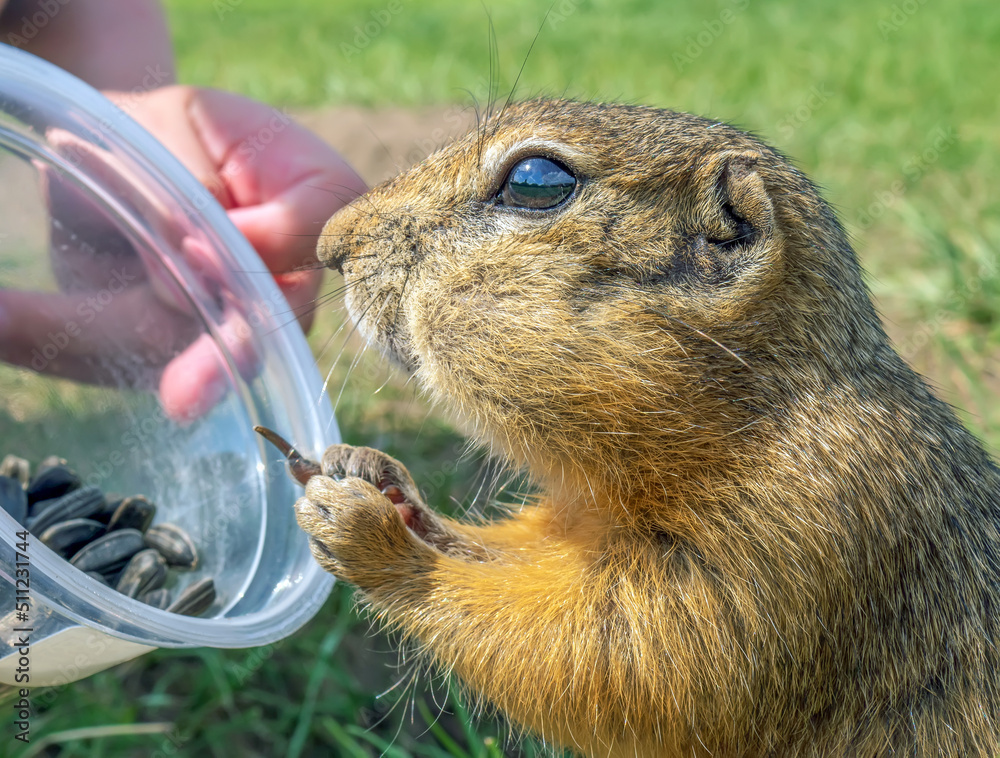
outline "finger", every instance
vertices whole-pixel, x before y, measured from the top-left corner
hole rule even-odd
[[[284,112],[229,93],[201,89],[190,102],[190,119],[201,136],[206,152],[211,156],[229,187],[236,206],[230,215],[236,225],[250,240],[273,272],[289,271],[314,258],[315,244],[325,222],[333,213],[366,191],[364,183],[339,155],[315,135],[295,123]]]
[[[231,210],[227,213],[234,224],[253,246],[270,271],[277,274],[317,266],[316,251],[318,239],[327,218],[328,202],[326,198],[317,199],[312,189],[297,187],[277,199],[255,206]]]
[[[194,339],[199,330],[196,321],[157,301],[148,282],[134,287],[72,295],[0,289],[0,360],[42,372],[82,381],[141,387],[147,387],[166,362]]]
[[[199,90],[193,87],[180,85],[160,88],[154,91],[140,93],[107,91],[103,93],[148,131],[176,157],[213,195],[224,208],[233,207],[233,201],[226,183],[218,174],[218,166],[206,152],[199,134],[187,117],[190,102]]]
[[[75,379],[81,368],[76,359],[80,344],[89,342],[89,335],[82,326],[82,316],[77,313],[78,298],[74,297],[12,290],[0,290],[0,361]]]
[[[38,171],[41,188],[49,211],[49,239],[50,259],[54,278],[62,291],[98,290],[107,284],[110,268],[126,267],[131,275],[144,276],[145,272],[136,258],[134,247],[123,232],[117,227],[106,206],[100,205],[92,195],[49,166],[39,165]],[[100,175],[96,172],[88,172],[91,177]]]
[[[51,261],[56,280],[63,291],[101,290],[114,271],[125,271],[129,280],[147,277],[147,271],[132,240],[124,233],[119,216],[92,192],[44,163],[37,164],[40,183],[49,211]],[[134,184],[131,172],[118,155],[101,146],[63,129],[51,127],[46,134],[48,143],[82,173],[107,190],[126,211],[139,218],[168,244],[178,240],[177,228],[163,220],[170,217],[162,201],[147,187]]]
[[[169,418],[182,423],[187,423],[208,413],[225,395],[229,388],[225,367],[217,345],[209,334],[204,334],[195,340],[185,351],[166,366],[161,376],[158,389],[162,408]]]
[[[259,373],[260,360],[255,348],[253,330],[241,314],[230,307],[214,335],[203,334],[166,366],[159,381],[159,395],[162,406],[167,416],[181,423],[190,422],[208,413],[235,385],[236,380],[231,374],[230,365],[248,382]]]
[[[255,207],[241,207],[230,211],[230,217],[274,272],[290,271],[316,262],[316,246],[325,224],[336,211],[358,198],[366,189],[354,172],[344,164],[325,168],[296,177],[295,182],[287,185]],[[266,171],[267,161],[261,160],[261,169]]]
[[[276,195],[299,180],[321,168],[316,162],[332,152],[318,137],[296,125],[284,111],[235,94],[216,90],[200,89],[190,99],[187,106],[188,117],[205,153],[221,176],[225,178],[237,206],[254,205]],[[267,170],[262,170],[261,165],[268,153],[282,156],[279,160],[270,160]]]

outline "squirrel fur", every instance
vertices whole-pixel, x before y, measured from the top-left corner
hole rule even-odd
[[[330,220],[321,239],[320,259],[345,273],[348,307],[364,334],[409,374],[477,442],[529,476],[540,492],[536,499],[495,523],[466,523],[434,514],[401,464],[369,448],[332,447],[295,508],[321,565],[357,587],[375,615],[516,722],[556,744],[590,756],[1000,756],[1000,474],[989,454],[894,351],[880,323],[846,234],[810,181],[775,150],[725,123],[646,107],[540,100],[513,105],[405,174],[371,191]],[[501,190],[513,167],[530,155],[557,162],[577,179],[571,198],[542,212],[503,204]]]

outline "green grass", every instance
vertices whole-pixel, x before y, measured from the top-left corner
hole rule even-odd
[[[545,4],[434,2],[220,0],[167,0],[183,81],[233,89],[279,105],[322,106],[341,103],[425,105],[489,100],[489,10],[498,46],[495,90],[506,97],[536,33],[540,32],[517,88],[517,95],[560,94],[671,106],[737,122],[781,148],[821,184],[852,234],[891,333],[911,362],[927,373],[994,449],[999,449],[1000,247],[1000,143],[996,139],[1000,107],[992,77],[1000,52],[1000,5],[986,0],[962,0],[943,8],[927,3],[908,16],[900,3],[689,2],[557,0],[544,24]],[[349,589],[340,587],[317,618],[292,638],[262,651],[159,651],[54,693],[32,724],[38,739],[85,727],[168,723],[169,734],[76,738],[42,754],[107,758],[162,754],[201,756],[488,756],[536,752],[532,744],[507,745],[502,726],[468,714],[443,683],[378,696],[406,677],[389,640],[370,632],[352,608]],[[480,478],[478,458],[453,465],[464,449],[462,441],[400,382],[387,380],[374,358],[366,355],[345,385],[338,413],[347,441],[379,447],[405,460],[436,506],[466,505]],[[390,7],[390,21],[362,45],[356,30]],[[311,341],[319,353],[337,318],[327,313]],[[348,357],[334,369],[334,393],[343,382]],[[339,340],[320,359],[327,371]]]

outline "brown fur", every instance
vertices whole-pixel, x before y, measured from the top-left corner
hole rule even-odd
[[[561,745],[595,756],[963,756],[1000,754],[1000,656],[998,650],[1000,474],[981,446],[894,352],[881,327],[844,232],[808,180],[773,150],[738,130],[688,115],[637,107],[538,101],[517,105],[402,176],[376,189],[329,221],[319,255],[347,277],[349,306],[364,333],[410,373],[476,440],[528,473],[544,495],[505,521],[480,525],[451,522],[426,509],[404,468],[374,450],[336,447],[324,458],[324,474],[311,479],[296,509],[322,565],[359,588],[380,618],[420,643],[438,662],[519,723]],[[558,158],[580,178],[576,196],[556,211],[527,214],[492,202],[512,162],[531,154]],[[395,482],[406,497],[396,505],[379,490]]]

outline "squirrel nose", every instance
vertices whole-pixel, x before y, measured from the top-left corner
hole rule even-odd
[[[357,245],[359,237],[357,227],[359,220],[364,220],[360,215],[355,205],[348,205],[341,209],[328,220],[324,226],[318,240],[317,255],[320,261],[326,266],[334,269],[343,274],[343,267],[353,250]]]
[[[328,254],[323,261],[326,266],[334,269],[341,274],[343,274],[343,264],[347,256],[347,249],[343,246],[338,246],[336,250],[332,254]]]

